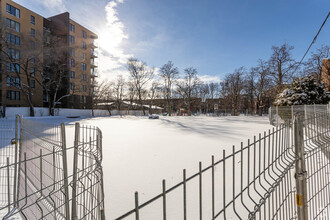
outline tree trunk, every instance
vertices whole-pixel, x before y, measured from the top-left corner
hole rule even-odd
[[[29,108],[30,112],[30,116],[33,117],[35,116],[34,109],[34,107],[30,104]]]

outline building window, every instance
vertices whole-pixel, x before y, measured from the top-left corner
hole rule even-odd
[[[35,80],[31,80],[30,83],[31,88],[35,88]]]
[[[70,48],[70,56],[73,57],[75,56],[75,49],[74,48]]]
[[[7,4],[6,3],[6,7],[7,13],[8,13],[18,18],[20,18],[20,10],[11,5]]]
[[[19,64],[13,63],[11,63],[7,62],[6,64],[6,68],[7,72],[11,72],[20,73],[20,68]]]
[[[35,25],[35,17],[31,15],[31,24]]]
[[[30,47],[31,49],[35,49],[35,42],[33,41],[30,42]]]
[[[35,37],[35,29],[32,29],[31,27],[31,37]]]
[[[35,69],[36,68],[32,67],[30,69],[30,75],[33,77],[35,77]]]
[[[19,50],[18,50],[11,48],[7,48],[6,50],[7,56],[11,59],[18,59],[20,58],[20,54]]]
[[[82,88],[83,92],[86,92],[86,85],[82,85]]]
[[[74,59],[70,59],[70,67],[75,67],[75,60]]]
[[[85,81],[86,81],[86,74],[82,74],[82,80]]]
[[[87,47],[85,42],[82,42],[82,48],[84,49],[88,48]]]
[[[75,25],[74,25],[70,23],[69,26],[70,31],[74,33],[75,33]]]
[[[70,83],[70,90],[73,91],[74,91],[75,87],[74,83]]]
[[[86,53],[82,53],[82,58],[85,62],[86,58]]]
[[[17,36],[9,33],[6,33],[6,42],[12,44],[16,45],[20,45],[20,37]]]
[[[33,64],[35,63],[35,58],[31,58],[30,62]]]
[[[84,63],[82,63],[82,70],[85,71],[86,71],[86,64]]]
[[[82,36],[85,40],[87,37],[87,33],[84,31],[82,31]]]
[[[6,83],[7,81],[7,86],[11,86],[19,88],[20,86],[20,78],[16,77],[7,76]]]
[[[75,42],[75,37],[71,35],[69,37],[69,42],[72,44],[76,43]]]
[[[9,28],[18,31],[16,32],[20,32],[20,23],[17,22],[10,19],[6,18],[6,24],[7,28]]]
[[[18,91],[13,91],[7,90],[7,92],[6,96],[7,100],[20,100],[20,92]]]
[[[73,78],[71,79],[75,78],[75,72],[74,71],[70,71],[70,78]]]

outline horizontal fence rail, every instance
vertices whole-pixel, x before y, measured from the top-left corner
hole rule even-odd
[[[166,187],[166,179],[161,182],[162,192],[148,200],[141,203],[139,199],[139,192],[135,193],[133,199],[135,207],[126,213],[116,218],[116,220],[125,219],[238,219],[297,219],[301,210],[306,209],[310,219],[326,219],[329,215],[330,201],[329,197],[330,189],[330,160],[330,117],[327,105],[281,108],[282,114],[288,116],[274,128],[258,135],[240,146],[233,146],[231,152],[224,151],[219,158],[212,156],[210,161],[211,165],[204,167],[200,161],[199,166],[199,172],[187,177],[187,172],[183,169],[182,181],[171,187]],[[298,155],[298,148],[301,144],[306,169],[303,173],[303,183],[305,180],[307,193],[300,195],[300,186],[297,186],[297,179],[301,179],[301,174],[296,167],[303,160]],[[299,136],[293,126],[294,123],[299,123],[303,135]]]

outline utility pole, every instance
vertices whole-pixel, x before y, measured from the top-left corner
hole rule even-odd
[[[296,159],[295,168],[296,190],[296,202],[297,208],[298,220],[308,220],[307,196],[307,174],[305,161],[304,154],[304,140],[303,127],[304,125],[302,116],[298,114],[295,114],[293,124],[294,122],[294,142]]]

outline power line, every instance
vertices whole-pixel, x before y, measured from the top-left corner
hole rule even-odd
[[[326,22],[330,15],[330,10],[327,16],[322,24],[313,40],[309,46],[307,50],[296,67],[294,71],[295,73],[296,71],[301,64],[307,54],[314,43],[315,43],[318,36]]]

